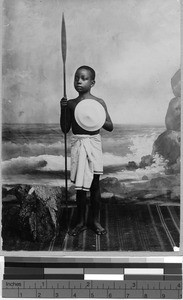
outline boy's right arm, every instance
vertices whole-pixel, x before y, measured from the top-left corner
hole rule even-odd
[[[60,107],[61,111],[60,116],[60,123],[61,129],[63,133],[68,133],[71,127],[71,117],[70,110],[68,106],[68,102],[66,98],[62,98],[60,102]]]

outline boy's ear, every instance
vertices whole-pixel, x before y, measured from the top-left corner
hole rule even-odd
[[[91,86],[92,88],[95,84],[95,80],[92,80]]]

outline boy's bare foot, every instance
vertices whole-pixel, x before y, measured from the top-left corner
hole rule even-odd
[[[107,233],[106,229],[101,226],[100,223],[95,223],[94,225],[93,223],[92,230],[98,235],[103,235],[107,234]]]
[[[88,228],[86,226],[82,224],[78,224],[75,228],[68,232],[69,234],[69,235],[73,236],[77,236],[78,235],[82,232],[86,230]]]

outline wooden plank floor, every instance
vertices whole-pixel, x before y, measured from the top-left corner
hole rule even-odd
[[[19,241],[17,248],[12,250],[23,250],[34,251],[38,250],[45,251],[173,251],[174,246],[179,247],[180,231],[180,206],[174,206],[142,205],[102,204],[101,209],[101,223],[107,230],[107,234],[104,236],[98,236],[89,228],[78,236],[74,237],[68,235],[67,231],[66,218],[67,220],[66,208],[63,208],[62,214],[60,220],[60,228],[58,236],[54,238],[48,245],[29,242],[23,242]],[[68,209],[68,224],[71,229],[76,219],[76,208],[73,207]],[[11,250],[10,247],[7,249],[4,242],[2,250]]]
[[[173,251],[173,247],[175,246],[179,247],[180,229],[180,207],[149,205],[122,205],[116,204],[114,205],[102,205],[101,210],[101,223],[107,230],[107,235],[103,236],[97,236],[94,232],[89,229],[76,237],[69,236],[66,232],[66,228],[64,228],[65,221],[63,219],[63,231],[61,227],[60,233],[52,245],[50,250],[54,251],[58,251],[62,250],[67,251]],[[69,227],[73,226],[76,216],[76,208],[71,208],[69,212]]]

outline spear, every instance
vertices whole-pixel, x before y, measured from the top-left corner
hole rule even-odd
[[[64,92],[64,96],[66,99],[66,67],[65,69],[66,61],[66,52],[67,48],[66,37],[66,30],[65,23],[64,14],[62,14],[62,20],[61,37],[61,48],[62,52],[63,66],[63,80],[64,86],[63,84]]]
[[[62,18],[61,35],[61,48],[63,64],[63,84],[64,98],[67,98],[66,91],[66,52],[67,48],[66,37],[66,30],[65,23],[64,14],[62,14]],[[67,184],[67,141],[66,124],[66,110],[65,108],[64,120],[65,125],[64,136],[65,154],[65,199],[66,203],[67,215],[68,215],[68,201]],[[67,227],[68,225],[68,216],[67,217]]]

